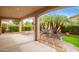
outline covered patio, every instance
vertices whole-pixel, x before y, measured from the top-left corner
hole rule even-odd
[[[6,34],[2,34],[0,37],[0,52],[39,52],[37,51],[42,52],[47,52],[48,51],[49,52],[53,51],[53,52],[57,51],[55,49],[41,43],[37,41],[34,41],[33,36],[32,38],[32,34],[26,35],[25,35],[22,33],[17,33],[19,34],[15,33],[10,33]]]
[[[65,51],[65,49],[63,49],[63,48],[59,46],[55,47],[54,44],[52,47],[47,45],[48,44],[43,44],[43,42],[39,39],[41,39],[40,28],[40,21],[39,17],[43,14],[49,11],[54,10],[61,9],[62,8],[66,8],[66,6],[64,7],[63,5],[62,7],[58,6],[21,6],[23,7],[19,6],[15,6],[17,7],[13,6],[14,7],[7,6],[2,7],[1,5],[0,10],[0,53],[1,51],[4,52],[27,52],[25,51],[30,52],[28,51],[32,52],[30,51],[35,52],[35,51],[38,52],[49,52],[47,51],[51,52],[54,51],[52,52],[59,51]],[[1,29],[2,24],[1,26],[2,21],[1,23],[2,20],[6,20],[9,19],[15,20],[15,19],[19,20],[19,32],[17,33],[7,33],[3,34],[2,31],[2,27]],[[28,34],[24,32],[22,32],[22,25],[23,19],[28,18],[29,18],[32,17],[33,21],[33,32],[29,34]]]

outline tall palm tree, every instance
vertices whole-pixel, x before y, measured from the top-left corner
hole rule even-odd
[[[69,22],[70,22],[67,16],[61,15],[51,15],[47,16],[43,16],[39,19],[41,19],[41,27],[42,29],[47,28],[45,29],[50,29],[48,28],[52,29],[53,33],[56,34],[60,31],[62,26],[64,26]],[[43,28],[43,27],[44,27],[45,28]]]
[[[51,16],[51,21],[49,22],[51,22],[50,26],[51,26],[54,34],[55,34],[60,31],[62,26],[64,26],[69,22],[70,22],[68,18],[66,17],[68,16],[58,15],[55,15]]]
[[[79,15],[77,18],[77,25],[79,25]]]
[[[40,26],[41,24],[41,29],[48,29],[49,27],[49,23],[50,21],[49,16],[41,16],[40,18],[41,22]]]

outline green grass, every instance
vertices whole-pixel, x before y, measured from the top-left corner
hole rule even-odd
[[[74,45],[74,46],[79,47],[79,37],[75,35],[66,35],[62,36],[63,40]]]

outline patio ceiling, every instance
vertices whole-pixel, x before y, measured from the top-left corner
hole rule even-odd
[[[15,19],[23,19],[23,18],[35,16],[43,13],[51,9],[55,10],[54,9],[56,10],[56,8],[62,8],[64,7],[54,6],[0,6],[0,18],[8,19],[7,18],[13,19],[17,18]]]

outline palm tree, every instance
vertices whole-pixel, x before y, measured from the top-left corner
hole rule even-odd
[[[51,15],[51,19],[50,23],[51,21],[50,25],[52,28],[54,34],[56,34],[60,31],[62,26],[64,26],[69,22],[70,22],[68,18],[66,17],[68,16],[58,15],[53,15],[52,17]]]
[[[50,21],[49,16],[41,16],[40,18],[41,22],[40,26],[41,24],[40,28],[41,26],[41,30],[44,29],[42,30],[47,29],[48,31]]]
[[[77,18],[77,25],[79,25],[79,15]]]
[[[63,15],[52,15],[48,16],[44,16],[40,17],[41,21],[41,29],[48,29],[46,30],[50,29],[51,31],[51,33],[57,34],[60,30],[61,32],[61,27],[64,26],[70,22],[68,17]]]

